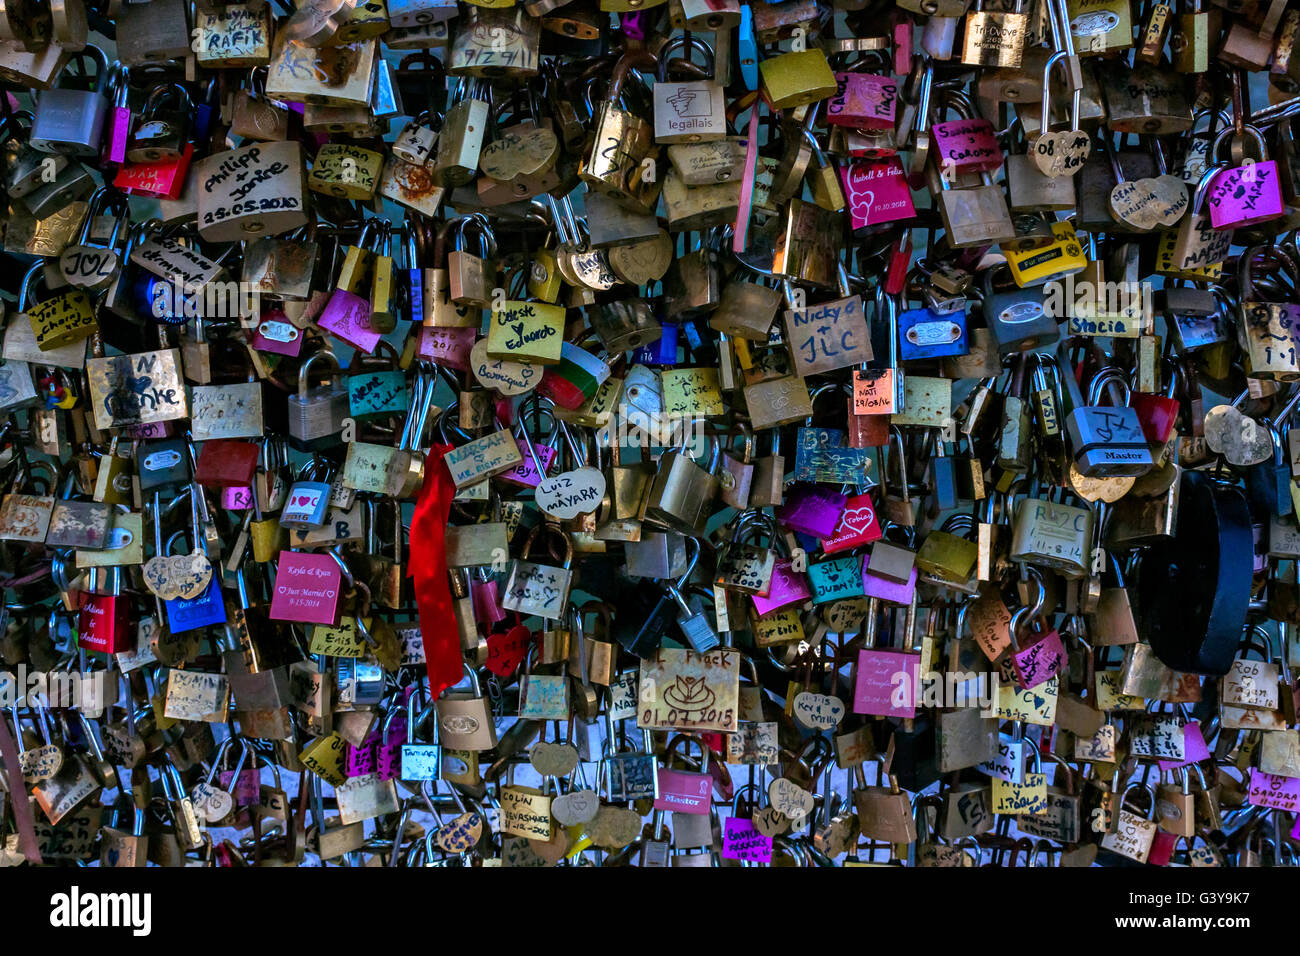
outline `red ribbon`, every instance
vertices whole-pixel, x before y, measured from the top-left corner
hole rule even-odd
[[[34,819],[27,795],[15,740],[4,720],[0,717],[0,753],[6,770],[15,820],[19,836],[19,844],[28,863],[39,865],[43,862],[34,828]]]
[[[463,668],[460,641],[449,584],[445,537],[455,485],[442,457],[454,446],[437,444],[430,449],[426,458],[424,484],[416,504],[410,531],[410,568],[408,574],[413,579],[432,698],[436,699],[444,690],[463,679]]]

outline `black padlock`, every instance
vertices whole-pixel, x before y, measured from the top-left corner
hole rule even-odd
[[[126,159],[133,163],[153,163],[179,159],[183,155],[190,132],[192,105],[187,92],[178,84],[154,87],[145,103],[140,118],[132,132],[126,151]]]
[[[630,652],[643,659],[650,659],[659,648],[670,626],[676,621],[678,606],[672,597],[651,581],[642,579],[636,586],[629,585],[617,601],[612,633],[616,641]]]
[[[1207,475],[1189,470],[1181,476],[1177,525],[1173,538],[1160,540],[1145,550],[1139,569],[1137,604],[1141,613],[1140,630],[1147,633],[1153,650],[1160,662],[1177,671],[1217,676],[1226,675],[1236,654],[1251,595],[1254,545],[1249,507],[1245,494],[1237,487],[1221,484]]]
[[[192,481],[192,461],[187,441],[183,438],[170,438],[140,443],[136,452],[136,463],[140,489],[144,492],[160,488],[180,486]]]

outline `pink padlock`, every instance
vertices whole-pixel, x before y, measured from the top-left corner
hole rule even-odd
[[[558,423],[553,433],[547,438],[546,443],[534,443],[526,434],[516,433],[516,439],[522,458],[520,463],[497,477],[514,484],[535,488],[541,480],[542,474],[548,471],[557,453],[557,448],[551,444],[558,435]],[[542,466],[542,472],[538,471],[538,464]]]
[[[1229,168],[1214,177],[1205,193],[1205,201],[1209,204],[1212,227],[1216,229],[1233,229],[1280,218],[1286,214],[1275,161],[1267,160]]]
[[[475,621],[481,624],[491,625],[505,619],[507,613],[501,604],[498,583],[494,578],[485,577],[471,580],[470,592]],[[481,568],[480,573],[486,574],[486,570]]]
[[[821,538],[827,538],[835,532],[845,508],[848,497],[822,484],[801,483],[794,486],[786,493],[784,503],[776,509],[778,523],[791,530]]]
[[[930,131],[935,145],[940,170],[951,170],[953,174],[994,172],[1001,166],[1003,155],[990,122],[982,117],[975,117],[935,123]]]
[[[385,724],[376,752],[378,777],[384,781],[398,779],[400,773],[401,749],[406,740],[407,716],[405,712],[397,710],[391,720]]]
[[[915,211],[901,162],[896,155],[881,159],[853,160],[840,170],[842,184],[849,209],[852,229],[857,229],[915,217]]]
[[[334,335],[343,341],[366,354],[373,354],[382,335],[370,327],[370,302],[364,298],[341,289],[335,289],[317,322],[318,327]]]
[[[256,767],[246,767],[239,772],[238,782],[235,783],[235,770],[220,771],[218,778],[221,787],[231,795],[236,805],[248,806],[258,803],[260,798],[260,773]]]
[[[840,72],[835,74],[838,92],[828,101],[826,120],[827,124],[868,130],[893,129],[896,123],[896,110],[898,99],[898,83],[890,77],[867,73]]]
[[[1185,759],[1178,761],[1157,761],[1160,770],[1164,772],[1188,766],[1210,758],[1210,752],[1205,740],[1198,721],[1190,721],[1183,725],[1183,738]]]
[[[247,510],[253,506],[253,489],[248,486],[236,486],[232,485],[222,487],[222,507],[227,510],[234,511],[240,511]]]
[[[1046,633],[1037,635],[1029,642],[1012,651],[1012,665],[1018,682],[1024,689],[1029,690],[1045,682],[1062,670],[1066,662],[1066,650],[1058,632],[1054,629]],[[1013,618],[1012,631],[1014,636],[1017,621]]]
[[[477,328],[431,327],[421,327],[417,348],[417,355],[438,365],[462,371],[469,371],[470,353],[479,333]]]
[[[793,569],[793,559],[783,558],[775,561],[773,572],[769,588],[769,594],[765,597],[756,594],[751,596],[756,611],[761,616],[788,606],[811,599],[812,594],[806,575]]]
[[[855,713],[883,716],[915,718],[920,655],[909,652],[868,648],[860,651],[856,668],[853,709]]]
[[[264,312],[252,336],[251,345],[257,350],[294,357],[301,353],[304,337],[301,332],[287,317],[281,308]]]
[[[356,777],[376,772],[378,767],[376,743],[372,743],[368,740],[359,747],[348,744],[346,752],[345,765],[345,771],[348,777]]]
[[[333,625],[336,621],[342,574],[340,560],[333,555],[285,550],[280,552],[269,615],[270,619]]]

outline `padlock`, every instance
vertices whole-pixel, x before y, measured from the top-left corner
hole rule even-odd
[[[726,120],[722,86],[710,77],[714,71],[712,51],[698,39],[671,41],[660,48],[658,55],[658,78],[653,88],[655,124],[654,142],[666,144],[720,140],[726,135]],[[710,60],[709,76],[705,78],[670,82],[668,78],[671,51],[682,48],[688,55],[701,49]]]
[[[73,57],[81,65],[83,82],[85,78],[85,59],[93,59],[96,69],[89,89],[67,89],[57,86],[44,92],[39,98],[32,123],[30,145],[35,149],[43,152],[67,154],[82,157],[98,157],[109,103],[103,87],[109,80],[109,66],[106,55],[97,47],[91,46]]]
[[[178,160],[184,153],[189,137],[192,108],[188,94],[183,87],[173,84],[154,88],[147,98],[127,144],[125,156],[127,161],[134,163],[153,163]]]

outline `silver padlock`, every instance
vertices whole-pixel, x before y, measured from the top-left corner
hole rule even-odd
[[[89,157],[98,156],[109,101],[102,91],[109,72],[107,57],[98,47],[90,46],[74,55],[72,62],[78,62],[85,75],[85,58],[90,58],[96,65],[94,90],[67,89],[57,86],[41,93],[36,105],[32,129],[31,146],[38,151]],[[60,79],[67,78],[66,67]]]

